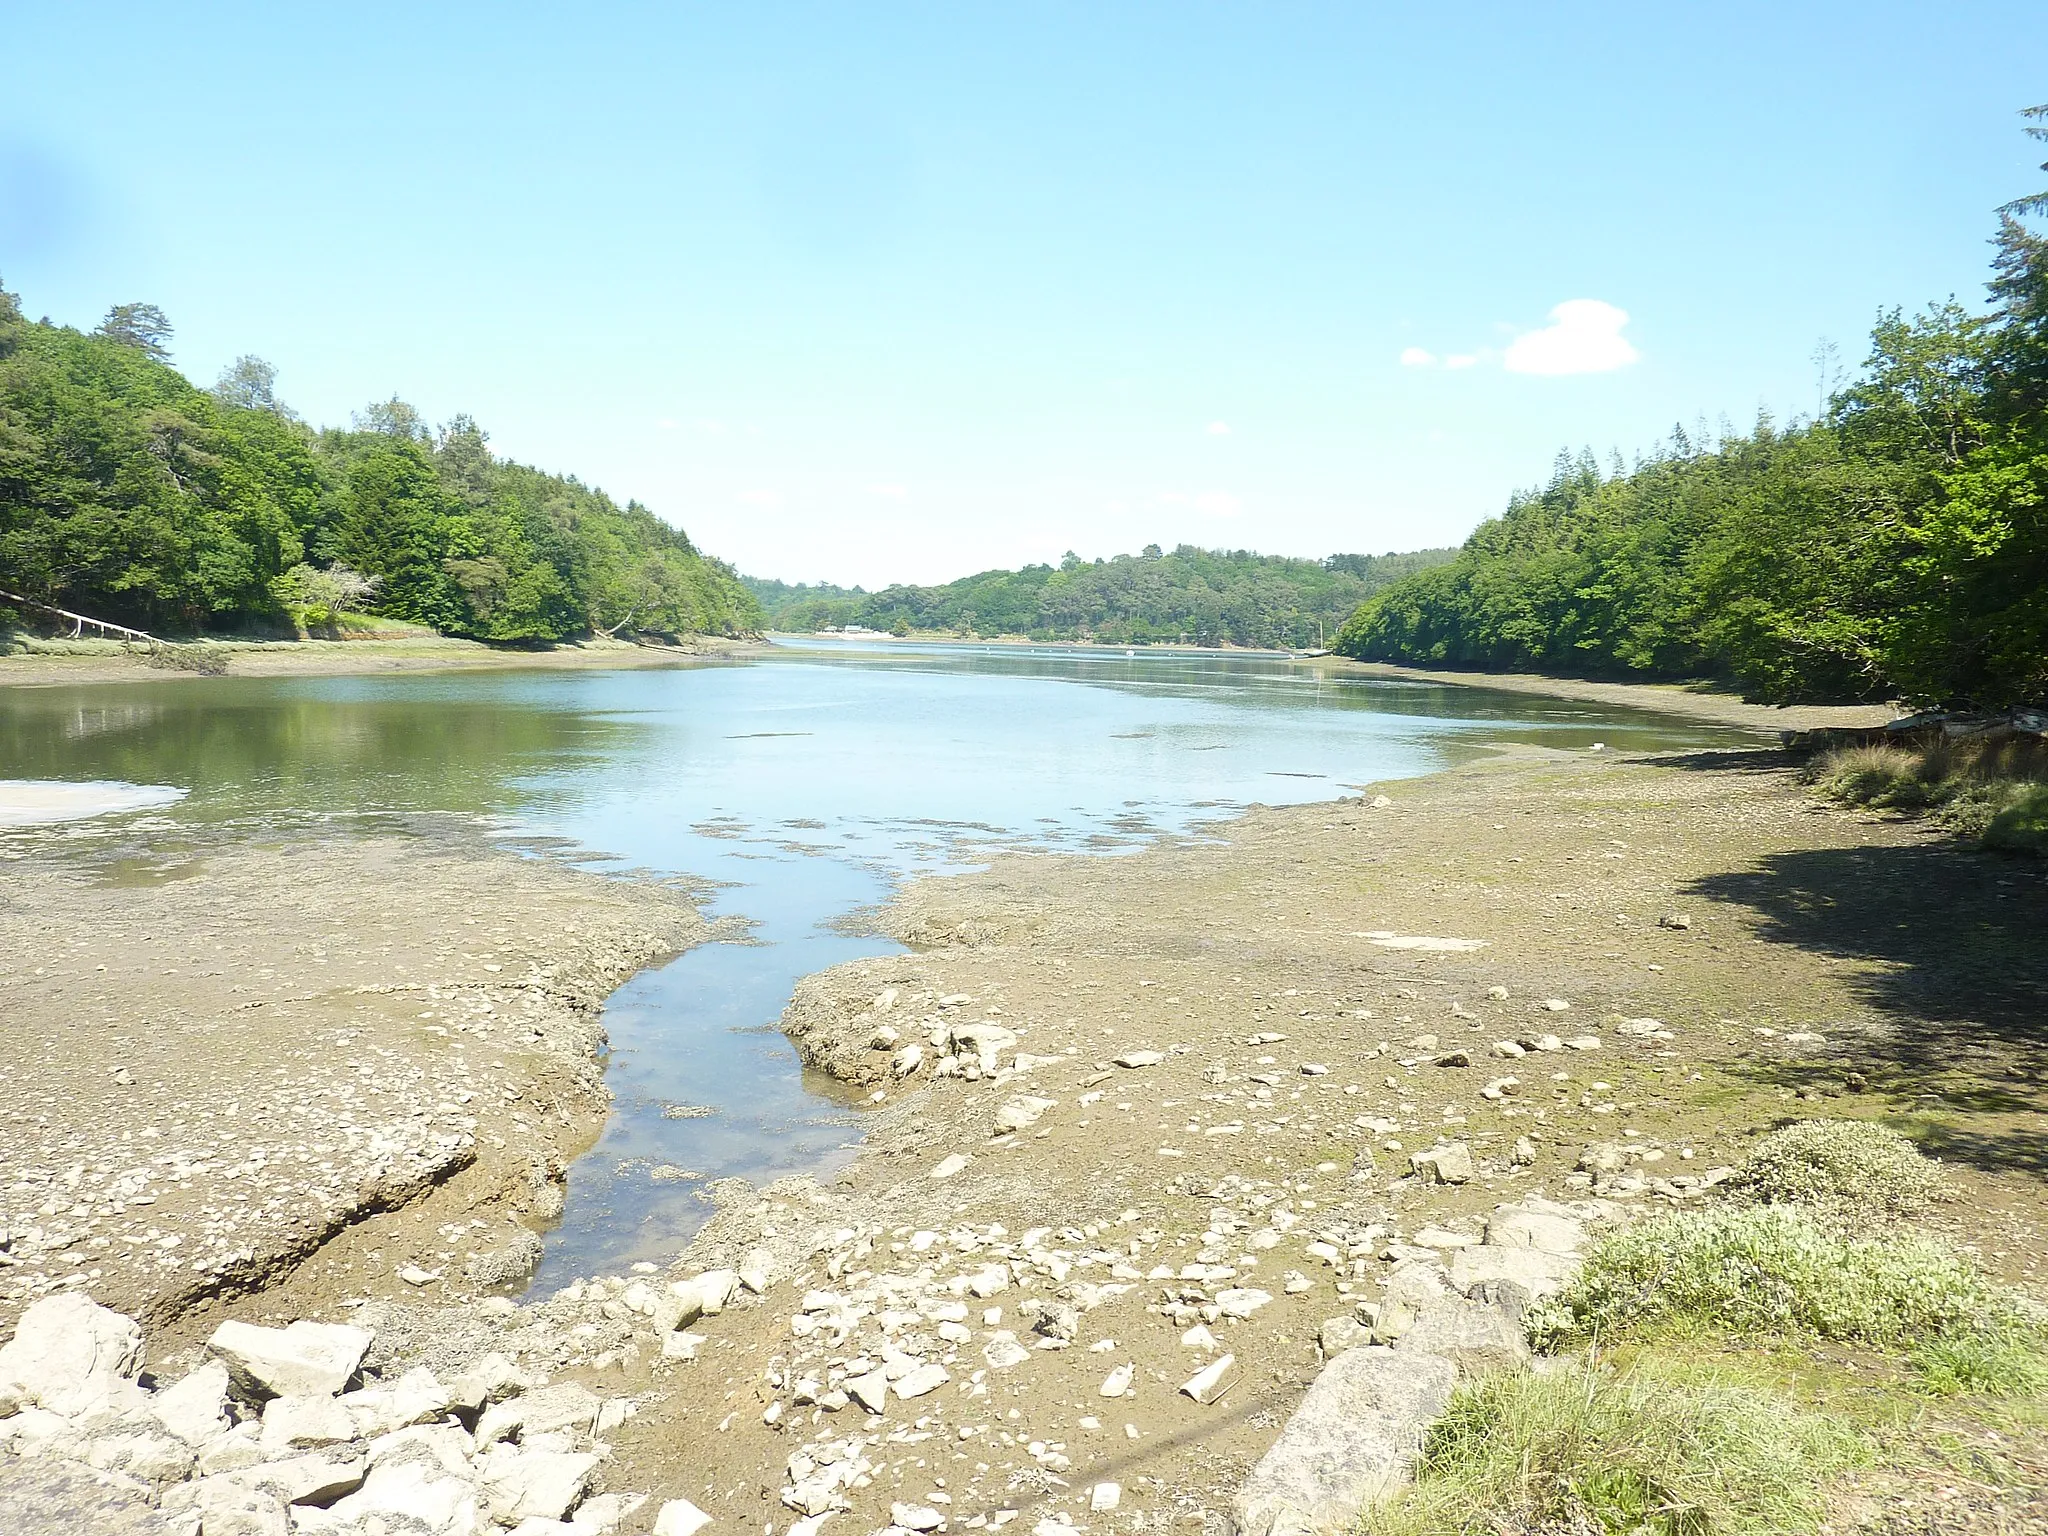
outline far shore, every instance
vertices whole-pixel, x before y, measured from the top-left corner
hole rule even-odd
[[[609,669],[657,667],[756,653],[761,641],[697,635],[672,644],[594,638],[531,648],[496,645],[424,632],[391,638],[273,640],[236,637],[206,641],[192,652],[221,665],[220,670],[183,665],[141,649],[106,641],[30,641],[29,648],[0,655],[0,686],[55,686],[171,680],[203,676],[268,677],[533,669]]]

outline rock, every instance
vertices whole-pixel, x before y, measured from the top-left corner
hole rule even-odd
[[[929,1177],[935,1180],[942,1180],[950,1178],[965,1170],[970,1160],[966,1155],[955,1153],[949,1155],[930,1171]]]
[[[1587,1234],[1583,1222],[1562,1211],[1544,1208],[1549,1202],[1498,1206],[1487,1222],[1485,1240],[1491,1246],[1532,1249],[1559,1255],[1575,1254],[1584,1246]]]
[[[889,1381],[884,1371],[877,1369],[857,1377],[848,1378],[843,1384],[852,1398],[871,1414],[881,1414],[887,1407]]]
[[[1115,1065],[1128,1069],[1139,1069],[1158,1065],[1166,1059],[1165,1053],[1154,1050],[1135,1050],[1123,1053],[1113,1059]]]
[[[481,1536],[486,1524],[475,1488],[467,1480],[449,1475],[433,1464],[415,1460],[395,1460],[372,1467],[361,1489],[328,1507],[329,1530],[376,1529],[373,1518],[386,1530],[411,1536],[421,1530],[434,1536]]]
[[[1461,1376],[1478,1377],[1520,1369],[1531,1353],[1518,1324],[1498,1307],[1448,1298],[1422,1308],[1397,1345],[1401,1351],[1421,1350],[1451,1361]]]
[[[1115,1368],[1108,1374],[1098,1389],[1098,1396],[1108,1399],[1122,1398],[1130,1391],[1135,1374],[1135,1364],[1127,1363]]]
[[[191,1473],[194,1461],[193,1447],[152,1425],[146,1428],[132,1428],[98,1436],[85,1445],[81,1459],[101,1472],[121,1474],[145,1484],[160,1487],[183,1480]]]
[[[665,1317],[668,1310],[675,1310],[678,1320],[672,1327],[686,1326],[700,1317],[720,1314],[739,1289],[740,1281],[736,1271],[728,1269],[709,1270],[695,1277],[672,1283],[668,1289],[674,1301],[681,1304],[679,1309],[661,1309],[660,1315]]]
[[[320,1454],[309,1454],[268,1461],[227,1476],[225,1480],[282,1500],[285,1504],[324,1503],[356,1490],[365,1481],[366,1467],[364,1460]]]
[[[983,1359],[991,1369],[1006,1370],[1024,1363],[1030,1359],[1030,1351],[1019,1344],[1013,1334],[1004,1331],[997,1333],[982,1350]]]
[[[1601,1037],[1588,1035],[1567,1038],[1562,1042],[1566,1049],[1576,1051],[1593,1051],[1601,1049],[1603,1044]]]
[[[481,1358],[449,1386],[451,1405],[477,1410],[530,1389],[533,1384],[532,1378],[505,1355],[495,1352]]]
[[[1354,1317],[1339,1317],[1326,1320],[1318,1331],[1318,1345],[1325,1360],[1332,1359],[1350,1349],[1370,1343],[1372,1338],[1371,1329]]]
[[[1360,1513],[1409,1480],[1425,1427],[1442,1412],[1457,1375],[1451,1361],[1419,1350],[1368,1346],[1341,1353],[1321,1372],[1271,1450],[1258,1463],[1233,1501],[1233,1515],[1239,1536],[1293,1536],[1312,1531],[1342,1531],[1354,1526]]]
[[[1273,1300],[1271,1293],[1260,1289],[1248,1288],[1231,1288],[1217,1292],[1215,1300],[1223,1315],[1234,1320],[1245,1320]]]
[[[593,1433],[602,1404],[595,1394],[577,1383],[556,1383],[491,1406],[478,1420],[474,1440],[480,1449],[516,1433],[522,1438],[563,1430],[585,1435]]]
[[[195,1506],[204,1536],[289,1536],[289,1517],[285,1501],[271,1494],[236,1484],[225,1478],[209,1478],[194,1486],[198,1489]]]
[[[437,1282],[441,1277],[440,1271],[428,1271],[416,1265],[408,1265],[399,1269],[397,1273],[399,1279],[412,1286],[421,1287]]]
[[[1663,915],[1659,920],[1659,926],[1664,929],[1676,931],[1688,931],[1691,926],[1691,919],[1687,914],[1673,912]]]
[[[1509,1248],[1490,1245],[1460,1250],[1451,1257],[1450,1284],[1465,1296],[1499,1302],[1518,1316],[1531,1301],[1558,1293],[1577,1269],[1578,1259],[1529,1248]]]
[[[1568,1001],[1557,998],[1549,998],[1541,1001],[1538,1005],[1543,1011],[1555,1013],[1570,1011],[1571,1005]]]
[[[927,1363],[917,1367],[894,1383],[898,1396],[906,1401],[928,1394],[950,1381],[951,1377],[944,1367],[936,1363]]]
[[[178,1529],[153,1507],[151,1490],[123,1479],[96,1474],[78,1462],[49,1457],[24,1460],[0,1455],[0,1530],[11,1536],[161,1536]],[[281,1508],[276,1532],[283,1531]]]
[[[414,1368],[388,1388],[371,1388],[345,1394],[337,1401],[352,1416],[358,1438],[374,1438],[412,1425],[435,1422],[446,1416],[455,1405],[455,1395],[424,1368]]]
[[[924,1051],[921,1045],[914,1042],[903,1047],[892,1059],[892,1067],[896,1077],[907,1077],[914,1074],[922,1064]]]
[[[1463,1068],[1472,1066],[1472,1059],[1469,1052],[1462,1050],[1454,1050],[1435,1057],[1432,1064],[1441,1068]]]
[[[21,1313],[12,1341],[0,1349],[0,1416],[24,1406],[38,1406],[66,1416],[76,1415],[97,1404],[130,1396],[126,1390],[141,1368],[142,1331],[131,1319],[97,1304],[78,1292],[68,1291],[36,1301]]]
[[[266,1458],[275,1458],[292,1452],[348,1442],[357,1437],[357,1424],[348,1409],[335,1397],[275,1397],[265,1405],[262,1416],[262,1448]]]
[[[664,1503],[656,1518],[652,1536],[694,1536],[711,1522],[713,1518],[686,1499],[675,1499]]]
[[[969,1292],[978,1298],[987,1299],[1009,1288],[1011,1281],[1010,1271],[1004,1265],[989,1265],[966,1277],[966,1286]]]
[[[1517,1166],[1532,1166],[1537,1160],[1537,1148],[1535,1142],[1527,1136],[1520,1136],[1515,1141],[1512,1151],[1512,1162]]]
[[[1180,1344],[1184,1347],[1205,1350],[1213,1350],[1219,1347],[1219,1342],[1207,1326],[1197,1322],[1181,1335]]]
[[[1582,1149],[1576,1165],[1578,1170],[1592,1174],[1598,1184],[1603,1178],[1621,1174],[1628,1167],[1626,1150],[1616,1143],[1602,1142],[1589,1145]]]
[[[737,1271],[739,1281],[747,1290],[757,1295],[764,1294],[773,1282],[776,1266],[773,1254],[765,1248],[755,1248],[744,1257]]]
[[[983,1074],[992,1074],[996,1071],[1001,1053],[1015,1045],[1018,1037],[1010,1030],[986,1021],[953,1026],[951,1031],[956,1053],[963,1045],[974,1057]]]
[[[998,1111],[995,1123],[997,1134],[1026,1129],[1033,1125],[1048,1111],[1057,1105],[1057,1100],[1025,1095],[1009,1099]]]
[[[334,1396],[341,1392],[356,1372],[374,1337],[369,1331],[348,1326],[297,1321],[280,1330],[231,1320],[221,1324],[207,1342],[209,1351],[226,1365],[236,1390],[257,1399],[275,1396]]]
[[[228,1370],[220,1361],[209,1361],[149,1398],[149,1410],[166,1431],[195,1447],[204,1445],[228,1431]]]
[[[1101,1514],[1111,1513],[1119,1507],[1121,1495],[1121,1486],[1113,1482],[1104,1482],[1094,1485],[1090,1492],[1089,1506],[1092,1513]]]
[[[1074,1303],[1056,1299],[1035,1298],[1026,1301],[1018,1309],[1020,1315],[1031,1321],[1035,1329],[1041,1336],[1063,1342],[1071,1342],[1079,1332],[1080,1310]]]
[[[917,1532],[936,1532],[944,1522],[938,1511],[928,1506],[915,1506],[898,1502],[890,1505],[890,1517],[893,1525],[902,1530]]]
[[[1525,1047],[1515,1040],[1502,1040],[1494,1043],[1492,1048],[1494,1055],[1510,1059],[1519,1058],[1527,1054]]]
[[[1411,1155],[1411,1166],[1418,1175],[1423,1175],[1440,1184],[1463,1184],[1473,1176],[1473,1163],[1468,1145],[1464,1143],[1451,1143]]]
[[[512,1452],[501,1449],[483,1461],[481,1486],[492,1516],[505,1523],[524,1518],[562,1519],[582,1499],[600,1461],[594,1454],[566,1452]]]
[[[1179,1392],[1200,1404],[1211,1405],[1229,1389],[1225,1379],[1234,1366],[1234,1354],[1224,1354],[1204,1367],[1181,1385]]]

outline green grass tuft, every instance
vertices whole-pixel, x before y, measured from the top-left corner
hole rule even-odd
[[[1845,748],[1817,758],[1804,772],[1823,794],[1846,803],[1931,813],[1940,821],[1995,848],[2048,855],[2048,745],[2028,738],[1943,742],[1919,749],[1885,745]]]
[[[1552,1351],[1578,1339],[1706,1330],[1750,1337],[1805,1337],[1865,1345],[1909,1356],[1931,1386],[1943,1390],[2023,1392],[2042,1366],[2043,1326],[2037,1310],[1987,1279],[1962,1257],[1933,1239],[1896,1235],[1870,1241],[1843,1237],[1804,1212],[1783,1206],[1680,1212],[1646,1221],[1597,1243],[1567,1290],[1532,1309],[1525,1321],[1533,1343]]]
[[[1858,1216],[1899,1216],[1920,1209],[1942,1192],[1945,1185],[1936,1165],[1899,1133],[1872,1121],[1818,1120],[1791,1125],[1760,1139],[1728,1186],[1765,1203],[1806,1205],[1830,1213]]]
[[[1729,1382],[1721,1377],[1644,1362],[1624,1373],[1573,1366],[1501,1377],[1459,1388],[1426,1440],[1414,1487],[1368,1516],[1364,1529],[1373,1536],[1491,1536],[1497,1532],[1642,1533],[1646,1536],[1747,1536],[1816,1530],[1824,1519],[1824,1488],[1834,1474],[1867,1458],[1859,1436],[1836,1422],[1803,1411],[1775,1393]]]

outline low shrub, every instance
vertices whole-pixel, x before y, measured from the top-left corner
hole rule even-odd
[[[1878,1123],[1853,1120],[1818,1120],[1797,1123],[1768,1135],[1758,1142],[1727,1187],[1769,1204],[1796,1204],[1856,1216],[1901,1215],[1923,1208],[1945,1188],[1939,1168],[1902,1135]]]
[[[1504,1532],[1649,1533],[1653,1536],[1734,1536],[1815,1530],[1824,1518],[1824,1488],[1832,1475],[1867,1458],[1857,1435],[1768,1391],[1728,1383],[1714,1376],[1643,1365],[1622,1373],[1571,1366],[1544,1373],[1518,1373],[1460,1387],[1426,1439],[1414,1487],[1368,1516],[1366,1530],[1376,1536]]]
[[[2039,1356],[2044,1334],[2038,1312],[1984,1277],[1962,1257],[1933,1239],[1901,1235],[1861,1240],[1838,1235],[1807,1212],[1775,1205],[1673,1213],[1646,1221],[1596,1243],[1566,1291],[1532,1308],[1525,1321],[1533,1343],[1552,1351],[1576,1339],[1675,1330],[1711,1330],[1749,1336],[1802,1336],[1871,1346],[1910,1355],[1932,1385],[1969,1387],[2022,1378],[2021,1355]]]
[[[2010,737],[2003,739],[1944,742],[1917,749],[1886,745],[1844,748],[1815,759],[1804,772],[1823,794],[1846,803],[1933,813],[1942,822],[1991,846],[2022,852],[2048,853],[2048,744],[2032,738]]]

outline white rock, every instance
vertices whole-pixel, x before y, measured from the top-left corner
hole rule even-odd
[[[653,1536],[693,1536],[712,1522],[713,1518],[686,1499],[675,1499],[664,1503],[656,1518]]]
[[[1451,1362],[1424,1352],[1362,1346],[1339,1354],[1319,1375],[1272,1449],[1261,1459],[1233,1501],[1234,1524],[1242,1536],[1286,1536],[1290,1533],[1352,1529],[1363,1510],[1408,1479],[1426,1427],[1442,1410],[1456,1379]]]
[[[1154,1050],[1135,1050],[1126,1052],[1114,1058],[1116,1066],[1131,1069],[1139,1069],[1156,1065],[1166,1060],[1165,1053]]]
[[[917,1506],[894,1502],[889,1509],[892,1525],[904,1530],[918,1532],[936,1532],[944,1521],[936,1509],[926,1506]]]
[[[1470,1180],[1474,1171],[1469,1146],[1464,1143],[1451,1143],[1411,1155],[1411,1166],[1416,1173],[1443,1184],[1462,1184]]]
[[[967,1289],[978,1298],[987,1299],[1008,1288],[1011,1282],[1010,1270],[1004,1265],[988,1265],[968,1276],[966,1282]]]
[[[907,1400],[925,1395],[950,1381],[950,1376],[943,1366],[936,1363],[926,1363],[910,1371],[895,1382],[895,1390],[900,1398]]]
[[[1217,1305],[1225,1317],[1241,1320],[1248,1318],[1274,1299],[1268,1291],[1252,1288],[1230,1288],[1217,1293],[1215,1299]]]
[[[176,1382],[151,1396],[150,1412],[169,1433],[196,1447],[215,1440],[229,1429],[227,1402],[229,1375],[224,1364],[216,1360],[201,1365]]]
[[[231,1320],[221,1324],[208,1341],[209,1351],[226,1365],[237,1388],[251,1397],[337,1395],[356,1372],[374,1337],[369,1331],[349,1326],[297,1321],[280,1330]]]
[[[882,1370],[877,1369],[860,1376],[847,1379],[843,1384],[846,1391],[869,1413],[880,1414],[885,1410],[888,1396],[888,1378]]]
[[[511,1452],[501,1448],[483,1461],[481,1486],[493,1517],[505,1522],[526,1518],[562,1519],[581,1500],[599,1463],[597,1456],[585,1453]]]
[[[592,1434],[602,1405],[597,1396],[577,1383],[559,1383],[524,1394],[488,1408],[476,1423],[475,1440],[481,1448],[517,1432],[522,1437],[565,1430],[580,1434]]]
[[[357,1430],[353,1416],[335,1397],[276,1397],[266,1404],[262,1416],[262,1447],[266,1457],[275,1458],[293,1452],[348,1442],[356,1438]]]
[[[411,1533],[423,1529],[435,1536],[482,1536],[486,1523],[475,1488],[466,1480],[445,1474],[438,1468],[420,1461],[396,1460],[372,1467],[361,1489],[329,1506],[330,1530],[374,1529],[369,1517],[389,1517],[380,1522],[387,1531]]]
[[[414,1368],[389,1387],[369,1388],[345,1394],[338,1400],[355,1422],[357,1438],[373,1438],[412,1425],[434,1422],[446,1416],[454,1406],[454,1395],[425,1368]]]
[[[669,1360],[694,1361],[703,1345],[708,1341],[706,1336],[684,1331],[664,1334],[661,1344],[662,1358]]]
[[[1020,1095],[1007,1101],[997,1112],[995,1126],[998,1134],[1026,1129],[1035,1124],[1047,1112],[1058,1105],[1056,1100],[1028,1095]]]
[[[740,1283],[749,1291],[757,1295],[764,1294],[773,1283],[776,1267],[773,1254],[765,1248],[755,1248],[744,1257],[737,1272]]]
[[[19,1316],[13,1340],[0,1349],[0,1416],[24,1406],[38,1406],[69,1417],[113,1397],[129,1397],[123,1390],[139,1372],[142,1354],[142,1331],[131,1319],[95,1303],[78,1292],[68,1291],[36,1301]]]
[[[1570,1011],[1571,1005],[1568,1001],[1557,998],[1549,998],[1541,1001],[1538,1006],[1544,1011],[1555,1013]]]
[[[984,1360],[991,1369],[1008,1370],[1031,1359],[1031,1352],[1020,1345],[1012,1332],[999,1331],[982,1350]]]
[[[1109,1373],[1098,1389],[1098,1395],[1104,1398],[1121,1398],[1130,1390],[1135,1374],[1135,1363],[1127,1363],[1118,1366]]]
[[[1180,1338],[1180,1344],[1184,1347],[1206,1350],[1213,1350],[1220,1346],[1212,1333],[1205,1325],[1198,1323],[1188,1329]]]
[[[969,1158],[962,1154],[957,1153],[949,1155],[930,1171],[930,1178],[937,1180],[941,1180],[953,1177],[966,1168],[969,1163]]]
[[[1224,1354],[1204,1367],[1181,1386],[1180,1392],[1201,1404],[1208,1405],[1218,1400],[1225,1389],[1225,1378],[1234,1366],[1234,1354]]]
[[[1119,1484],[1112,1482],[1103,1482],[1093,1486],[1090,1493],[1090,1509],[1092,1513],[1103,1514],[1115,1511],[1120,1504],[1121,1488]]]

